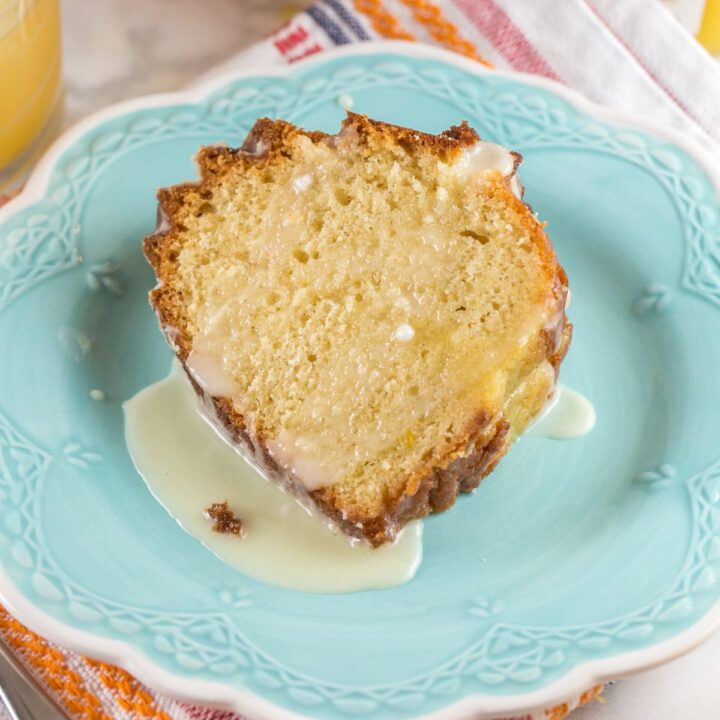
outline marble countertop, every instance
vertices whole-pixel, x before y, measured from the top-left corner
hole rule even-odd
[[[119,0],[61,0],[66,126],[90,113],[122,100],[148,94],[179,89],[246,46],[261,39],[306,4],[302,1],[272,0],[145,0],[141,3],[130,3]]]
[[[141,3],[129,3],[122,0],[61,0],[63,20],[65,99],[64,126],[110,104],[141,95],[178,89],[248,45],[261,39],[305,4],[302,0],[148,0]],[[696,651],[661,668],[620,681],[605,691],[605,704],[596,703],[572,715],[572,720],[714,720],[720,717],[720,636],[716,636]]]

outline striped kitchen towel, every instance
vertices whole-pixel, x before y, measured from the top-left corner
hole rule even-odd
[[[686,131],[713,153],[720,152],[720,68],[657,0],[437,0],[320,0],[299,13],[270,37],[232,58],[212,72],[289,63],[338,45],[386,38],[431,43],[458,52],[489,67],[536,74],[565,83],[594,101],[639,113]],[[122,669],[69,652],[32,633],[0,607],[0,637],[73,720],[237,720],[233,713],[180,703],[155,693]],[[561,720],[576,707],[600,696],[603,687],[598,686],[555,708],[514,720]]]
[[[380,39],[412,40],[442,46],[494,68],[536,74],[565,83],[593,101],[645,116],[684,131],[720,156],[720,66],[690,35],[658,0],[434,0],[320,0],[300,13],[268,39],[236,55],[212,72],[292,62],[337,45]]]

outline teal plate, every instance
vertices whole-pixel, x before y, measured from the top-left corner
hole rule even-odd
[[[537,78],[488,72],[452,54],[391,42],[335,52],[284,70],[216,78],[191,92],[147,98],[105,111],[75,128],[49,152],[23,194],[0,212],[0,553],[2,601],[35,630],[85,653],[120,663],[148,683],[175,696],[231,707],[259,718],[462,718],[538,708],[566,698],[591,683],[665,661],[702,641],[720,622],[720,238],[718,175],[695,145],[674,134],[591,105],[561,86]],[[298,593],[262,584],[231,570],[180,529],[152,497],[132,466],[124,444],[121,402],[167,373],[171,358],[145,297],[154,279],[141,254],[140,239],[155,226],[155,188],[195,177],[191,156],[202,143],[239,143],[258,116],[270,115],[334,133],[343,115],[338,96],[351,95],[355,111],[435,133],[465,118],[485,137],[522,152],[526,198],[545,221],[571,282],[574,341],[562,370],[563,381],[590,397],[597,409],[597,428],[582,440],[564,443],[524,437],[474,495],[461,498],[449,512],[426,520],[424,561],[414,581],[395,589],[329,596]],[[106,392],[104,403],[89,398],[93,387]]]

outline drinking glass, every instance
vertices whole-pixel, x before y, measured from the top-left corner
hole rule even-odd
[[[59,125],[62,101],[61,78],[60,19],[59,0],[0,0],[0,192],[18,184],[33,162],[52,138]]]

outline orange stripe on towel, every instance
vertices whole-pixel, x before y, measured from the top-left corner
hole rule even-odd
[[[368,17],[374,30],[383,37],[406,40],[413,40],[416,38],[402,26],[397,17],[388,11],[381,0],[354,0],[353,3],[356,10]]]
[[[103,704],[79,673],[70,666],[63,653],[24,626],[0,606],[0,636],[16,655],[28,665],[31,672],[48,690],[55,700],[67,710],[71,717],[81,720],[112,720],[118,716],[111,708],[103,708]],[[110,693],[116,706],[123,709],[130,717],[145,720],[173,720],[167,713],[158,708],[151,694],[132,676],[120,668],[88,658],[82,658],[88,669]]]
[[[95,670],[99,680],[106,688],[112,692],[115,702],[133,717],[155,720],[172,720],[169,715],[158,708],[152,696],[143,685],[127,672],[115,666],[87,658],[84,659],[90,667]]]
[[[571,711],[588,703],[593,700],[600,699],[600,695],[605,686],[601,685],[596,685],[583,693],[576,704],[564,703],[544,712],[546,720],[564,720],[569,715]]]
[[[479,62],[486,67],[492,68],[492,64],[478,53],[473,43],[463,37],[455,24],[448,20],[439,6],[428,0],[400,0],[411,10],[416,21],[427,28],[432,38],[446,47]]]
[[[86,720],[114,720],[105,713],[99,700],[87,687],[84,680],[77,672],[70,668],[63,654],[12,617],[0,605],[0,634],[6,643],[30,668],[34,676],[47,687],[57,701],[75,718]]]

